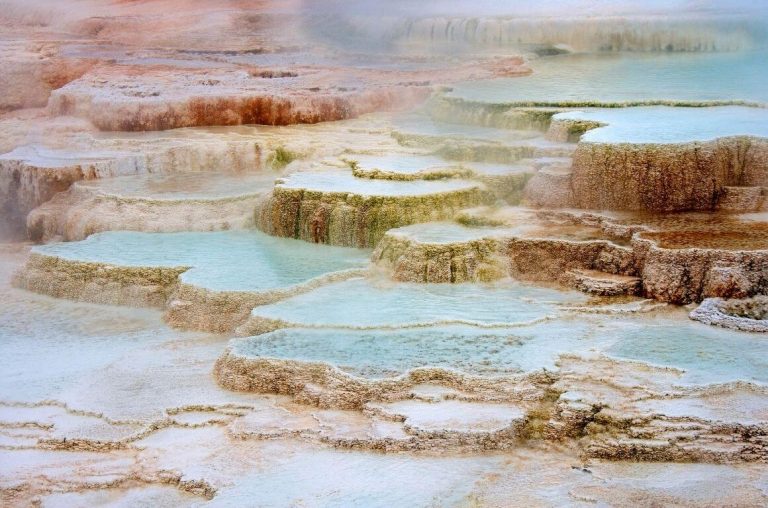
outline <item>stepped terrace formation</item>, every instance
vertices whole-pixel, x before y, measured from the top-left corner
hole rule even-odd
[[[768,504],[768,106],[764,84],[768,15],[760,6],[676,2],[612,2],[597,9],[591,2],[424,2],[310,2],[173,0],[33,2],[8,1],[0,10],[0,239],[0,504],[10,506],[160,505],[165,506],[760,506]]]

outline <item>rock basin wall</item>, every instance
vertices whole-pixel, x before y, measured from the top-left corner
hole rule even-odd
[[[372,255],[374,262],[388,269],[396,280],[415,282],[467,282],[488,281],[510,276],[523,280],[550,282],[573,285],[573,271],[587,270],[622,276],[639,277],[642,285],[641,294],[645,297],[676,304],[687,304],[711,297],[742,298],[768,293],[768,250],[733,250],[726,248],[669,248],[648,233],[627,231],[606,222],[606,237],[612,237],[616,233],[631,235],[630,245],[620,245],[606,239],[576,241],[564,239],[527,237],[491,230],[487,237],[445,244],[422,242],[397,234],[387,234]],[[587,216],[586,221],[594,226],[594,220]]]
[[[426,383],[437,384],[473,393],[480,399],[500,401],[519,401],[525,398],[535,399],[550,380],[546,373],[535,372],[527,375],[499,379],[470,376],[451,370],[427,367],[412,370],[402,376],[376,379],[368,379],[348,374],[335,366],[322,362],[306,362],[295,360],[241,355],[229,347],[217,361],[214,368],[214,375],[219,384],[230,390],[291,395],[299,402],[326,408],[351,409],[361,409],[366,402],[401,400],[409,397],[409,390],[416,385]]]
[[[105,194],[88,188],[75,185],[67,191],[54,196],[51,200],[30,212],[27,218],[27,236],[31,241],[45,242],[57,238],[67,241],[81,240],[94,233],[119,230],[152,232],[208,231],[243,229],[253,225],[253,212],[261,198],[261,194],[255,194],[214,199],[177,200],[141,199]]]
[[[97,179],[131,174],[219,170],[223,168],[233,171],[247,171],[258,170],[261,166],[261,146],[255,141],[218,142],[181,144],[158,149],[148,149],[143,153],[115,155],[102,160],[49,167],[33,163],[26,157],[0,159],[0,210],[7,223],[20,232],[24,230],[28,215],[32,210],[53,198],[57,193],[65,191],[76,181]]]
[[[482,282],[496,280],[509,276],[528,281],[562,282],[569,271],[577,269],[596,270],[623,275],[637,275],[637,270],[632,250],[603,240],[579,242],[564,240],[509,237],[483,238],[469,241],[444,244],[425,244],[395,235],[386,235],[373,254],[373,261],[390,269],[395,279],[402,281],[437,283]]]
[[[87,118],[98,128],[105,131],[149,131],[201,126],[223,126],[253,124],[274,125],[311,124],[353,118],[366,113],[391,110],[414,104],[426,98],[430,92],[426,87],[394,87],[358,92],[318,93],[314,95],[280,95],[272,91],[251,93],[171,97],[163,100],[152,100],[112,101],[101,98],[97,100],[89,90],[80,90],[76,87],[65,87],[53,92],[48,103],[48,109],[54,115],[71,115]]]
[[[102,304],[162,308],[176,287],[179,275],[189,267],[120,267],[103,263],[76,261],[58,257],[32,253],[23,269],[14,274],[13,286],[58,298]]]
[[[240,291],[212,290],[181,282],[177,286],[169,298],[164,317],[167,323],[176,328],[222,333],[228,332],[247,321],[253,308],[259,305],[265,305],[309,291],[323,285],[364,275],[367,269],[350,269],[330,273],[293,286],[262,291]]]
[[[115,165],[108,163],[98,163],[55,168],[36,167],[19,160],[0,160],[0,206],[4,220],[22,232],[28,214],[32,209],[49,200],[57,193],[68,189],[73,182],[86,179],[96,178],[115,172]]]
[[[364,247],[374,247],[389,229],[417,223],[448,219],[455,215],[459,210],[492,201],[491,194],[479,187],[422,196],[370,197],[344,193],[333,193],[294,189],[276,188],[268,199],[256,210],[256,225],[265,232],[275,236],[301,239],[310,242],[341,246]]]
[[[407,238],[391,234],[385,236],[379,243],[372,256],[375,263],[390,269],[395,280],[411,282],[446,283],[493,281],[504,277],[506,273],[504,260],[500,254],[501,248],[500,241],[493,238],[480,239],[463,243],[445,244],[425,244],[412,241]]]
[[[669,249],[661,247],[651,239],[643,237],[642,232],[634,235],[632,243],[641,269],[644,296],[668,302],[682,304],[697,302],[709,297],[734,298],[743,298],[761,294],[768,294],[768,250],[745,251],[693,248]]]
[[[366,269],[351,269],[328,273],[296,285],[260,291],[240,291],[214,290],[182,282],[180,276],[190,267],[142,267],[120,266],[103,263],[72,260],[33,252],[24,267],[15,274],[12,282],[15,287],[58,298],[102,304],[165,309],[165,319],[171,325],[178,328],[220,333],[231,331],[246,320],[254,307],[275,302],[316,288],[322,285],[365,275]]]
[[[729,137],[707,142],[695,142],[676,144],[617,144],[580,142],[573,156],[572,188],[576,207],[603,210],[640,210],[660,212],[695,210],[715,210],[726,186],[760,187],[768,185],[768,140],[750,137]]]

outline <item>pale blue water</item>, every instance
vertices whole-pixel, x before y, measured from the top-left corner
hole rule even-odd
[[[233,231],[202,233],[162,233],[110,232],[93,235],[80,242],[61,243],[35,247],[33,251],[73,260],[97,262],[126,266],[192,267],[181,276],[184,282],[216,290],[267,290],[297,284],[330,272],[367,266],[369,250],[314,244],[298,240],[272,237],[258,231]]]
[[[698,108],[690,108],[654,106],[643,107],[608,109],[593,109],[557,114],[553,119],[573,119],[597,121],[608,125],[587,132],[581,137],[581,141],[594,142],[669,143],[683,142],[695,140],[704,141],[728,136],[745,135],[768,137],[768,109],[733,106]]]
[[[320,192],[331,192],[348,193],[366,196],[396,197],[401,196],[419,196],[470,189],[480,185],[475,182],[464,180],[401,181],[355,178],[350,171],[333,170],[335,171],[307,171],[293,173],[283,178],[276,186],[277,188],[302,189]]]
[[[200,199],[213,199],[256,194],[266,192],[272,189],[275,180],[280,174],[275,172],[266,171],[240,174],[232,173],[219,173],[203,172],[160,174],[143,174],[99,179],[76,183],[76,185],[95,189],[104,193],[131,197],[167,200]]]
[[[556,369],[556,362],[561,353],[586,354],[602,353],[620,359],[627,359],[683,369],[685,373],[680,379],[680,384],[706,384],[742,380],[768,384],[768,340],[761,334],[752,334],[711,327],[688,320],[684,309],[669,309],[649,314],[627,315],[582,313],[560,314],[554,319],[518,327],[486,329],[463,325],[444,325],[418,328],[354,330],[346,328],[288,328],[232,342],[237,354],[330,363],[353,375],[375,378],[402,374],[415,368],[428,366],[456,370],[473,375],[496,376],[542,369]],[[337,319],[340,324],[375,322],[381,314],[374,310],[372,316],[356,317],[322,308],[310,310],[305,305],[297,314],[303,310],[315,316],[324,312],[331,312],[327,322]],[[386,302],[395,308],[385,312],[393,322],[401,322],[418,313],[419,305],[411,312],[411,300],[403,298],[399,303]],[[354,302],[361,293],[349,292],[346,304],[352,314],[360,311]],[[486,310],[485,316],[503,315],[505,310]],[[467,302],[467,312],[483,316],[472,308],[475,304]],[[497,299],[499,307],[509,305],[504,299]],[[312,317],[299,323],[314,322],[318,318]],[[399,312],[405,318],[395,317]],[[541,309],[541,304],[531,304]]]
[[[678,101],[704,101],[735,100],[768,103],[768,65],[768,51],[755,52],[646,54],[631,53],[619,55],[568,55],[543,58],[530,63],[535,73],[525,77],[469,82],[457,85],[450,95],[469,100],[496,103],[529,103],[556,104],[572,102],[597,101],[605,103],[635,101],[671,100]]]
[[[370,327],[409,326],[456,321],[475,323],[482,326],[524,323],[556,316],[562,304],[584,304],[588,298],[580,292],[560,290],[508,282],[491,285],[481,284],[419,284],[380,282],[361,278],[337,283],[273,304],[256,307],[251,315],[306,326]]]
[[[235,340],[231,343],[236,354],[330,363],[353,375],[376,378],[402,374],[419,367],[433,367],[460,371],[472,375],[495,376],[531,371],[542,368],[554,369],[556,359],[560,353],[576,350],[582,350],[606,341],[593,339],[588,322],[568,320],[547,322],[526,328],[484,329],[462,325],[441,326],[395,330],[355,330],[332,328],[315,329],[309,328],[284,329],[253,337]]]
[[[744,380],[768,383],[768,339],[767,335],[734,331],[710,326],[685,319],[666,318],[633,321],[627,320],[616,324],[617,342],[606,350],[608,355],[681,368],[687,371],[685,380],[692,383],[705,383]]]

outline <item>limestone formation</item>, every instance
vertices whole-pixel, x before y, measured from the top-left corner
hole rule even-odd
[[[292,246],[289,240],[270,239],[258,232],[235,232],[184,234],[109,233],[90,236],[86,241],[68,244],[54,244],[37,248],[30,256],[26,265],[14,275],[13,284],[17,287],[60,298],[104,304],[153,307],[167,310],[167,320],[178,327],[220,332],[231,330],[244,321],[254,306],[273,302],[333,282],[362,275],[367,253],[352,250],[308,245]],[[256,267],[237,266],[237,252],[250,252],[262,261],[251,260]],[[198,249],[208,242],[211,249],[219,249],[219,255],[212,255],[210,251],[200,255]],[[137,261],[142,252],[151,253]]]
[[[721,298],[708,298],[702,301],[700,305],[690,313],[690,318],[707,324],[750,332],[768,332],[768,296],[756,296],[748,299],[739,299],[725,300]]]
[[[259,228],[272,235],[334,245],[365,247],[374,247],[389,229],[409,224],[450,218],[461,209],[490,201],[490,196],[480,183],[459,180],[416,182],[379,181],[354,178],[351,172],[328,171],[295,173],[276,185],[271,197],[256,210],[256,222]]]
[[[641,210],[661,212],[696,210],[715,210],[726,187],[741,186],[763,186],[768,176],[768,143],[763,139],[740,137],[706,142],[637,145],[594,143],[580,143],[574,153],[572,186],[576,205],[582,209]]]
[[[32,211],[27,217],[27,236],[34,241],[49,241],[55,238],[62,238],[67,241],[84,239],[91,234],[114,230],[160,232],[234,230],[253,226],[253,211],[278,174],[267,172],[263,174],[240,175],[192,174],[157,177],[135,176],[110,179],[93,184],[76,183],[67,191],[57,194],[50,200]],[[137,188],[133,191],[129,190],[132,184]]]

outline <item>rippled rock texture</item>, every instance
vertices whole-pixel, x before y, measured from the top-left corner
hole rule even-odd
[[[460,209],[490,201],[490,195],[480,183],[457,180],[412,182],[404,181],[368,180],[357,178],[350,172],[342,171],[294,173],[277,184],[270,198],[256,212],[256,220],[261,230],[277,236],[302,239],[309,242],[358,247],[374,247],[389,229],[403,225],[450,218]]]
[[[766,301],[768,290],[768,161],[763,28],[750,9],[716,6],[680,19],[654,1],[652,16],[611,17],[616,3],[571,11],[562,1],[513,6],[515,18],[487,11],[490,3],[304,2],[170,0],[31,4],[10,0],[0,7],[0,227],[47,245],[4,244],[0,253],[0,502],[3,506],[180,505],[506,506],[513,505],[765,506],[768,452]],[[548,4],[560,18],[538,16]]]

